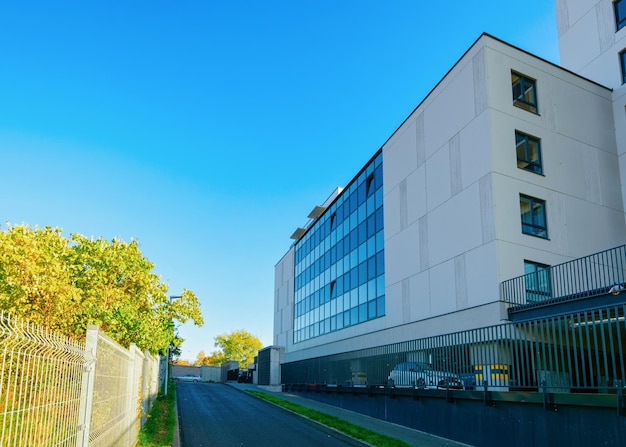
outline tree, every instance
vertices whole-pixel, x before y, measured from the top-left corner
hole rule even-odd
[[[197,355],[196,360],[193,365],[196,366],[202,366],[204,363],[205,355],[204,351],[200,351]]]
[[[253,363],[255,355],[257,354],[258,350],[262,348],[262,343],[257,337],[242,329],[234,331],[229,334],[224,334],[220,335],[215,338],[215,346],[219,348],[223,354],[225,361],[238,361],[241,368],[247,368],[249,364]]]
[[[77,233],[68,238],[63,237],[61,229],[48,227],[40,229],[17,224],[0,233],[0,310],[74,337],[82,337],[88,324],[95,324],[124,347],[134,342],[140,349],[147,349],[153,353],[165,353],[169,346],[180,347],[182,340],[175,335],[174,319],[184,323],[190,320],[200,327],[203,323],[199,301],[192,291],[184,289],[181,298],[171,302],[167,294],[167,286],[153,271],[154,265],[141,254],[136,239],[128,243],[118,240],[90,239]]]
[[[192,366],[189,361],[180,359],[170,362],[173,364],[171,365],[184,366]]]
[[[197,358],[194,365],[199,366],[205,365],[210,366],[219,366],[223,363],[227,361],[226,357],[224,356],[223,352],[219,351],[213,351],[210,355],[206,356],[203,350],[199,352]]]

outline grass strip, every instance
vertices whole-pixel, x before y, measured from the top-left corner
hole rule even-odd
[[[154,403],[146,422],[140,430],[138,447],[171,447],[173,442],[176,419],[175,411],[176,395],[176,384],[173,380],[169,382],[167,397],[160,393]]]
[[[331,415],[326,414],[286,400],[282,399],[270,394],[258,391],[251,390],[247,390],[249,393],[292,411],[324,425],[332,428],[352,437],[368,443],[377,447],[410,447],[410,445],[400,440],[363,428]]]

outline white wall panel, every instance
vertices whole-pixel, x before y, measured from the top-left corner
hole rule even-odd
[[[468,304],[467,302],[467,307],[477,306],[495,301],[499,299],[499,284],[497,254],[497,243],[494,241],[488,244],[483,245],[465,253]]]
[[[492,167],[492,145],[490,140],[489,127],[489,113],[483,113],[467,125],[460,133],[461,169],[462,185],[464,189],[481,179],[485,175],[491,171]]]
[[[552,97],[544,99],[555,104],[557,119],[557,132],[595,147],[613,149],[615,140],[614,133],[614,124],[611,106],[611,97],[609,92],[603,89],[593,89],[596,91],[590,91],[565,82],[551,82]]]
[[[387,143],[384,148],[383,155],[383,160],[384,182],[385,188],[394,189],[402,179],[406,178],[410,173],[418,167],[417,158],[417,149],[415,120],[409,120],[401,127]]]
[[[425,271],[409,278],[410,289],[411,293],[411,321],[419,321],[428,318],[432,315],[431,303],[430,298],[431,294],[430,279],[430,275],[428,271]]]
[[[596,151],[598,172],[596,181],[599,183],[600,196],[598,202],[604,206],[618,210],[622,210],[622,196],[620,188],[618,184],[619,174],[619,165],[616,161],[615,155],[604,151]]]
[[[475,111],[473,81],[473,65],[466,63],[459,64],[449,75],[446,82],[442,82],[429,100],[425,102],[424,121],[425,132],[426,160],[437,150],[444,145],[461,129],[475,117]]]
[[[386,257],[385,274],[385,278],[386,284],[394,284],[419,272],[420,268],[419,224],[417,222],[409,226],[405,230],[385,241],[385,253]]]
[[[478,185],[477,183],[429,213],[429,264],[432,266],[453,258],[459,254],[463,253],[482,244],[482,236],[480,206],[480,197]]]
[[[407,223],[410,225],[418,221],[422,217],[427,214],[427,198],[426,175],[426,169],[424,164],[421,167],[411,173],[406,179],[407,199]]]
[[[384,206],[383,212],[384,214],[384,226],[385,240],[397,234],[400,230],[401,217],[400,208],[400,203],[401,195],[399,186],[392,188],[387,188],[385,185]]]
[[[293,328],[294,283],[294,263],[295,249],[292,247],[275,266],[275,289],[274,294],[275,298],[274,307],[275,311],[274,320],[274,344],[281,346],[290,346],[292,342]]]
[[[440,264],[430,269],[430,287],[431,285],[430,303],[431,315],[436,316],[456,311],[456,300],[455,277],[454,261],[451,260]]]
[[[569,19],[569,27],[568,31],[559,37],[559,42],[560,62],[564,68],[574,71],[580,71],[584,69],[588,63],[600,54],[600,43],[598,37],[598,24],[596,17],[595,9],[588,6],[586,0],[580,1],[569,1],[567,11]]]
[[[450,164],[449,145],[446,143],[435,152],[426,162],[426,189],[427,197],[426,204],[429,212],[436,208],[451,197]]]

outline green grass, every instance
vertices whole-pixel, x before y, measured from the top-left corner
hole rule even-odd
[[[160,393],[155,401],[146,422],[140,431],[138,447],[169,447],[172,445],[176,420],[175,412],[176,392],[175,382],[173,380],[169,382],[167,397]]]
[[[377,433],[350,423],[341,419],[291,402],[263,392],[247,390],[249,393],[292,411],[324,425],[332,428],[352,437],[368,443],[377,447],[410,447],[409,444],[397,439]]]

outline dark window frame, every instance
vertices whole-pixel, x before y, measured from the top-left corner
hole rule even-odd
[[[533,236],[545,239],[548,239],[547,211],[546,202],[545,200],[522,194],[520,194],[520,213],[522,228],[522,233]],[[523,208],[522,200],[528,201],[531,220],[531,222],[525,222]],[[535,211],[537,205],[541,207],[543,213],[538,213]]]
[[[619,54],[622,79],[622,84],[626,84],[626,48],[619,53]]]
[[[365,181],[366,183],[366,197],[369,197],[373,194],[374,190],[374,186],[373,188],[375,176],[374,178],[374,174],[372,171],[372,173],[368,175]]]
[[[543,175],[543,168],[541,148],[541,140],[538,138],[528,134],[516,130],[515,133],[516,150],[517,162],[517,167],[519,168],[536,174]],[[530,145],[531,142],[536,144],[537,150],[537,160],[533,161],[531,156]],[[523,153],[523,157],[520,159],[520,152],[518,149],[521,143],[524,145]]]
[[[512,70],[511,73],[512,91],[513,99],[513,105],[535,114],[538,114],[537,85],[536,80]]]
[[[613,0],[613,5],[616,27],[616,31],[618,31],[626,25],[626,3],[622,0]],[[622,9],[620,10],[620,5]]]
[[[551,275],[550,265],[548,265],[528,260],[524,260],[525,281],[526,299],[529,303],[545,301],[552,298]],[[528,272],[528,267],[532,267],[534,271]]]

